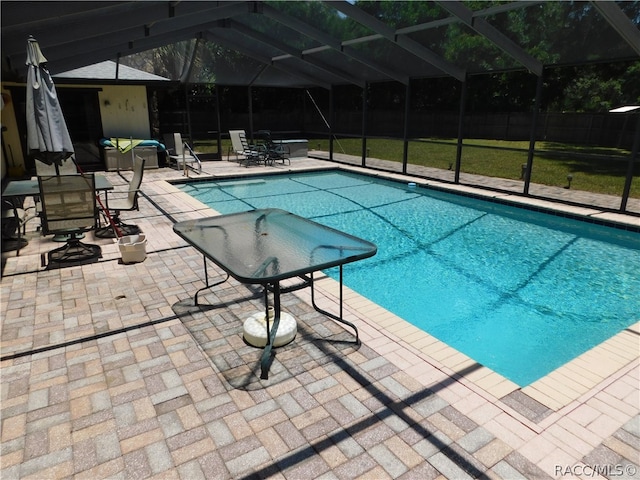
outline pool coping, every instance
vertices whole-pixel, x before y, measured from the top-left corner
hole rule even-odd
[[[417,186],[502,204],[553,215],[576,219],[620,229],[640,232],[640,216],[636,216],[617,212],[608,209],[567,204],[560,201],[546,200],[534,197],[525,196],[521,194],[475,187],[459,184],[455,184],[403,174],[389,172],[373,171],[359,167],[341,165],[340,168],[352,172],[405,183],[413,183]]]
[[[637,365],[640,358],[637,351],[638,339],[640,335],[640,321],[577,357],[526,387],[521,387],[493,370],[478,363],[463,353],[441,341],[354,291],[344,286],[344,302],[347,309],[362,322],[373,328],[376,333],[361,328],[361,337],[364,342],[428,387],[434,383],[433,373],[423,374],[424,370],[419,363],[408,364],[407,359],[423,361],[461,382],[494,403],[503,399],[513,392],[520,391],[554,413],[536,423],[525,417],[511,407],[503,403],[503,409],[515,411],[522,421],[537,430],[555,422],[565,409],[569,411],[604,389],[608,385]],[[331,295],[337,304],[339,296],[339,283],[328,277],[317,283],[325,295]]]
[[[567,411],[572,410],[637,365],[640,359],[637,346],[640,335],[640,320],[627,328],[529,385],[521,387],[493,370],[479,364],[461,352],[414,326],[405,320],[352,290],[344,286],[344,308],[369,328],[359,326],[362,341],[428,387],[435,381],[431,368],[425,374],[420,362],[425,362],[446,375],[454,378],[495,403],[515,392],[520,392],[551,411],[538,422],[533,421],[502,401],[501,407],[536,431],[554,422]],[[380,172],[348,165],[290,170],[285,169],[268,175],[335,170],[340,170],[403,182],[413,182],[417,185],[554,214],[587,220],[624,229],[640,230],[640,218],[595,208],[579,207],[506,193],[424,179],[403,174]],[[317,289],[336,304],[339,298],[339,283],[328,276],[317,281]],[[210,181],[257,176],[265,176],[265,172],[247,172],[247,174],[223,174],[195,179],[195,181]],[[167,182],[180,194],[201,205],[201,209],[210,209],[213,213],[220,214],[178,188],[174,184],[192,183],[193,178]]]

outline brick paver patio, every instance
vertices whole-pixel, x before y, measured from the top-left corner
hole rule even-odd
[[[124,266],[113,240],[87,238],[103,247],[103,258],[96,264],[46,270],[40,266],[40,254],[53,248],[51,241],[34,231],[38,221],[29,224],[29,244],[17,258],[14,252],[3,254],[1,365],[1,479],[89,478],[129,478],[238,479],[242,478],[335,479],[594,478],[640,478],[640,413],[639,324],[633,325],[614,345],[623,359],[597,377],[599,365],[591,365],[594,375],[577,394],[548,398],[523,389],[506,388],[481,366],[461,360],[458,367],[426,349],[392,315],[349,291],[345,316],[360,327],[362,345],[350,344],[350,334],[312,308],[306,290],[283,296],[283,307],[300,321],[296,341],[277,350],[269,381],[259,380],[259,350],[244,344],[241,334],[243,319],[262,307],[262,291],[232,280],[202,295],[205,303],[221,306],[190,307],[189,299],[203,284],[202,257],[172,232],[172,222],[213,213],[165,181],[184,177],[178,171],[161,169],[145,171],[139,211],[122,215],[142,228],[148,240],[146,261]],[[268,171],[265,167],[239,168],[234,162],[205,162],[205,173],[218,176]],[[329,310],[338,308],[334,281],[327,278],[319,282],[320,303]],[[327,167],[323,160],[295,159],[290,166],[267,167],[276,170]],[[123,187],[131,172],[107,174],[117,187]]]

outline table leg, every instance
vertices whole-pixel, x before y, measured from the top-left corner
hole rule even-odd
[[[314,287],[314,280],[313,271],[310,275],[311,295],[312,305],[316,311],[335,320],[352,328],[355,332],[356,340],[356,344],[360,343],[358,330],[354,324],[348,321],[343,318],[343,267],[341,264],[339,268],[340,275],[339,276],[340,280],[339,282],[340,286],[339,301],[339,317],[318,307],[315,302]]]
[[[272,362],[272,350],[275,340],[281,316],[280,289],[280,285],[278,281],[273,285],[274,299],[274,314],[273,325],[269,326],[269,319],[267,314],[267,332],[268,338],[261,359],[261,379],[268,379],[269,369]]]
[[[203,261],[205,277],[205,286],[199,289],[196,293],[194,297],[194,302],[195,306],[199,306],[198,300],[198,296],[200,292],[206,289],[209,289],[213,287],[221,284],[225,282],[229,279],[229,274],[227,273],[224,279],[220,281],[213,284],[209,284],[208,272],[207,265],[207,261],[206,256],[203,255]]]

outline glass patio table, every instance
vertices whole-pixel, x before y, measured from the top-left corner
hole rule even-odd
[[[201,291],[225,282],[230,275],[242,283],[263,285],[265,289],[265,313],[268,306],[268,291],[273,291],[274,317],[272,327],[266,314],[267,342],[261,360],[261,378],[266,380],[271,360],[271,352],[281,317],[280,294],[311,286],[312,306],[319,312],[354,329],[356,338],[355,343],[359,343],[358,329],[352,323],[343,319],[343,297],[342,293],[343,277],[343,265],[376,255],[377,248],[373,243],[317,223],[283,210],[275,209],[261,209],[245,212],[177,222],[173,228],[176,233],[203,254],[205,277],[205,286],[197,291],[193,302],[198,306],[198,295]],[[340,268],[340,303],[338,316],[317,307],[314,297],[314,272],[337,266]],[[209,285],[207,268],[207,258],[227,273],[226,279]],[[281,289],[280,282],[295,277],[302,279],[301,283]]]
[[[40,194],[38,181],[36,177],[31,179],[23,180],[12,180],[7,183],[6,187],[2,192],[2,198],[12,198],[28,196],[37,196]],[[94,175],[96,191],[112,190],[114,187],[104,175],[96,174]]]
[[[23,199],[28,196],[37,198],[40,194],[40,189],[37,176],[30,179],[18,180],[12,180],[7,183],[1,194],[2,199],[11,202],[14,208],[22,208]],[[110,181],[104,175],[98,174],[94,174],[95,188],[97,192],[102,191],[113,190],[114,188]],[[54,241],[67,241],[70,235],[55,235],[53,238]]]

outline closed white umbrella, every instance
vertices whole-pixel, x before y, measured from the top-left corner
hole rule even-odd
[[[63,161],[71,156],[74,152],[73,146],[57,95],[54,83],[46,66],[47,60],[42,53],[38,43],[31,35],[27,44],[27,57],[26,64],[28,68],[27,79],[26,113],[28,153],[32,155],[37,159],[49,165],[61,165]]]

